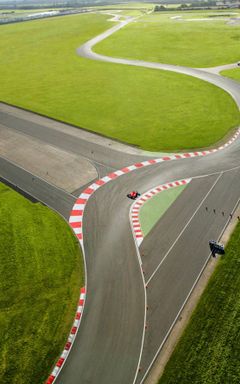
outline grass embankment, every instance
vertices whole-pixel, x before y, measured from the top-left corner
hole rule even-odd
[[[186,185],[182,186],[179,186],[159,193],[152,197],[151,199],[147,200],[140,210],[140,215],[139,215],[142,232],[143,232],[145,237],[150,231],[153,227],[161,217],[181,193],[186,186]]]
[[[240,24],[232,25],[227,25],[225,21],[217,20],[213,17],[208,21],[177,21],[170,18],[176,16],[181,16],[181,13],[176,13],[172,12],[167,14],[158,13],[154,13],[136,20],[135,22],[122,29],[97,45],[94,50],[99,53],[111,56],[145,60],[163,63],[182,65],[192,67],[209,67],[231,63],[233,63],[239,60],[240,29]],[[217,12],[207,12],[203,14],[195,13],[185,13],[184,17],[192,18],[197,17],[202,18]]]
[[[61,352],[71,327],[73,321],[80,290],[84,283],[82,259],[78,245],[68,225],[57,214],[40,204],[34,204],[4,185],[0,183],[0,236],[1,240],[0,255],[0,382],[6,384],[40,384],[44,382],[55,360]]]
[[[238,384],[240,380],[240,273],[240,223],[239,223],[226,249],[226,255],[220,261],[204,292],[187,328],[186,329],[171,358],[167,365],[159,384]]]
[[[89,14],[54,18],[2,26],[0,30],[0,69],[1,77],[0,100],[38,112],[140,147],[151,151],[185,149],[209,146],[223,137],[228,131],[239,123],[239,113],[230,96],[214,86],[188,76],[167,72],[94,61],[78,57],[75,48],[115,24],[107,21],[110,16]]]
[[[223,76],[231,78],[235,80],[240,81],[240,68],[234,68],[236,69],[222,71],[221,74]]]

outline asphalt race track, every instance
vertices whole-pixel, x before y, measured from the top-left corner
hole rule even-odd
[[[238,138],[233,144],[220,151],[204,156],[164,162],[146,167],[124,175],[102,186],[91,196],[84,213],[83,229],[87,271],[87,294],[84,312],[79,331],[72,350],[55,383],[62,384],[139,384],[143,382],[154,360],[181,311],[209,257],[208,240],[219,238],[229,221],[230,214],[235,208],[240,196],[240,139]],[[96,141],[76,135],[73,128],[58,130],[50,124],[41,124],[41,119],[34,123],[34,115],[22,117],[8,113],[2,104],[0,111],[1,124],[8,128],[71,152],[80,154],[94,163],[96,167],[101,166],[101,174],[150,158],[147,154],[136,150],[132,151],[122,144],[115,148],[113,143],[106,146],[96,134]],[[189,177],[193,180],[167,211],[144,240],[139,250],[145,272],[144,277],[141,271],[139,260],[129,221],[129,211],[132,201],[126,198],[126,194],[133,189],[142,193],[157,185],[180,179]],[[75,199],[74,196],[39,178],[5,159],[0,158],[0,175],[57,211],[67,218]],[[233,81],[205,71],[178,67],[178,71],[203,78],[227,90],[240,107],[240,85]],[[148,63],[147,68],[153,65],[169,67],[158,63]],[[90,56],[89,45],[85,44],[81,54],[87,48]],[[107,58],[111,61],[122,60]]]
[[[12,163],[5,159],[0,157],[0,176],[14,186],[21,190],[26,192],[37,200],[45,204],[51,208],[58,212],[67,220],[75,200],[75,197],[56,187],[39,178],[20,167]]]
[[[81,131],[77,128],[61,123],[55,123],[53,120],[23,111],[19,111],[15,108],[9,107],[0,102],[0,120],[1,124],[0,129],[4,128],[13,130],[24,135],[29,136],[57,147],[75,154],[79,154],[94,163],[96,167],[100,167],[103,171],[99,176],[105,175],[106,171],[110,172],[113,170],[119,169],[125,166],[141,160],[149,158],[149,154],[136,148],[131,147],[89,132]],[[122,154],[124,151],[124,157]]]
[[[75,346],[76,353],[72,354],[60,376],[58,383],[77,383],[80,376],[83,383],[128,383],[133,382],[139,356],[137,348],[137,340],[143,328],[144,310],[140,318],[138,308],[144,306],[144,293],[138,288],[141,284],[141,273],[137,274],[138,262],[133,244],[131,240],[128,213],[131,202],[126,199],[126,192],[134,187],[143,193],[143,180],[153,180],[157,184],[166,182],[170,171],[174,180],[183,177],[187,171],[187,176],[203,175],[213,170],[219,174],[194,180],[191,187],[187,187],[181,197],[162,219],[171,221],[173,228],[171,233],[168,229],[169,238],[162,251],[162,240],[166,233],[154,235],[154,242],[150,240],[152,256],[151,264],[146,267],[146,279],[148,280],[163,256],[171,247],[189,219],[206,196],[204,204],[194,217],[190,225],[186,228],[158,271],[148,284],[147,294],[148,300],[147,327],[141,367],[141,375],[145,371],[158,349],[187,296],[209,255],[208,240],[212,238],[218,238],[227,221],[231,212],[239,198],[240,182],[238,168],[222,174],[220,169],[227,169],[220,161],[220,152],[210,157],[192,159],[164,164],[137,171],[134,176],[125,175],[99,189],[90,199],[85,215],[84,229],[88,276],[88,288],[93,304],[86,303],[86,312],[78,335],[79,349],[77,353],[78,340]],[[129,310],[129,301],[132,297],[131,311],[134,324],[130,330],[130,322],[121,321],[125,312]],[[120,341],[126,343],[121,361],[122,365],[126,361],[125,367],[116,363],[121,352]],[[236,159],[231,158],[230,167],[239,166],[239,152],[236,150]],[[193,200],[185,213],[185,206],[190,196]],[[131,347],[136,347],[136,356],[134,362]],[[142,243],[141,251],[146,248],[148,237]],[[178,213],[178,224],[174,225],[176,209]],[[114,318],[114,327],[117,332],[111,333]],[[131,277],[134,271],[134,287]],[[143,260],[147,259],[147,253],[144,253]],[[111,195],[111,202],[105,198]],[[206,213],[205,203],[210,211]],[[129,340],[123,340],[126,333]],[[130,271],[130,263],[135,265]],[[212,213],[214,208],[218,214]],[[191,168],[191,174],[186,169]],[[80,348],[84,344],[84,351]],[[190,195],[187,188],[191,189]],[[182,199],[186,199],[184,205]]]

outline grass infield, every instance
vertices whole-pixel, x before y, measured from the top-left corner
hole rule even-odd
[[[235,80],[240,81],[240,68],[234,68],[236,69],[226,70],[221,72],[221,75],[227,77],[231,78]]]
[[[1,244],[0,251],[0,382],[6,384],[43,384],[48,375],[55,360],[62,351],[72,325],[79,295],[80,288],[84,283],[82,259],[78,245],[67,223],[56,214],[39,203],[34,204],[4,185],[0,183],[0,218],[1,222],[0,231]]]
[[[226,256],[222,257],[204,292],[196,309],[184,333],[166,367],[159,384],[174,384],[178,383],[205,384],[239,384],[240,380],[240,365],[239,361],[240,351],[240,252],[239,248],[240,240],[240,223],[239,223],[226,249]]]
[[[94,61],[78,57],[75,49],[91,38],[99,34],[113,25],[106,15],[85,14],[47,19],[1,26],[0,33],[0,69],[1,77],[0,100],[91,130],[150,151],[169,151],[205,147],[213,144],[224,137],[230,129],[239,124],[239,112],[231,97],[220,89],[210,84],[188,76],[168,72]]]
[[[184,13],[180,12],[162,13],[154,13],[138,19],[97,45],[94,49],[96,52],[110,56],[144,60],[149,61],[193,67],[209,67],[231,63],[239,61],[240,28],[240,24],[232,25],[226,24],[226,20],[216,20],[216,17],[208,17],[217,11],[206,12],[204,14],[189,12]],[[197,19],[207,18],[210,21],[187,21],[187,19]],[[183,20],[181,21],[170,18],[177,16],[183,16]],[[240,12],[238,15],[233,14],[232,17],[240,16]]]

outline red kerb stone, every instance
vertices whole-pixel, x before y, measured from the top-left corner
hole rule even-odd
[[[72,327],[71,332],[71,334],[76,334],[77,330],[77,327],[73,326],[75,327]]]
[[[113,173],[109,174],[108,173],[108,177],[112,179],[115,179],[117,176],[117,174]]]
[[[95,184],[100,185],[100,186],[105,184],[106,183],[102,180],[100,179],[96,181]]]
[[[82,216],[83,214],[83,210],[72,210],[71,213],[70,217],[71,216]]]
[[[85,204],[87,200],[85,199],[79,198],[76,200],[76,204]]]
[[[67,342],[65,345],[65,349],[64,347],[65,350],[69,350],[71,346],[71,342]]]
[[[81,228],[82,226],[82,222],[71,222],[70,225],[72,228]]]
[[[80,320],[81,314],[82,313],[78,312],[77,313],[75,318],[78,320]]]
[[[85,287],[82,287],[80,291],[82,293],[86,293],[86,291]]]
[[[126,167],[124,168],[122,168],[121,171],[125,173],[127,173],[131,171]]]
[[[147,161],[151,164],[155,164],[156,162],[156,160],[152,159],[153,160],[149,160]]]
[[[46,382],[46,384],[52,384],[55,378],[55,376],[51,375],[50,375]]]
[[[91,194],[95,191],[93,189],[89,187],[89,188],[86,189],[82,192],[88,194]]]
[[[60,357],[56,365],[59,367],[61,367],[64,361],[64,358],[61,357],[61,359]]]

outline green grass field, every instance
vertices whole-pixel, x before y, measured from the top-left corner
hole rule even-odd
[[[138,9],[146,9],[150,10],[154,8],[155,4],[153,3],[135,2],[131,2],[129,3],[125,3],[108,5],[104,6],[93,6],[92,8],[101,10],[108,9],[117,9],[115,10],[122,9],[133,9],[131,8]]]
[[[226,70],[221,72],[221,75],[228,77],[229,77],[235,80],[240,81],[240,68],[234,68],[236,69]]]
[[[54,18],[2,26],[0,30],[0,69],[1,77],[0,100],[79,126],[151,151],[168,151],[203,147],[211,145],[224,137],[229,130],[237,126],[239,122],[239,112],[231,97],[218,88],[192,77],[167,72],[99,62],[81,58],[76,55],[76,48],[86,41],[112,26],[113,23],[106,21],[110,16],[89,14]]]
[[[166,367],[163,375],[158,384],[239,384],[240,380],[240,268],[240,252],[239,248],[240,240],[240,223],[239,223],[226,249],[226,255],[220,261],[204,292],[196,309],[186,329]]]
[[[145,203],[140,210],[140,216],[139,214],[141,228],[145,237],[149,233],[154,226],[160,219],[162,216],[186,187],[186,185],[182,186],[179,186],[162,192],[157,194],[147,201]]]
[[[4,185],[0,183],[0,218],[1,222],[0,231],[1,244],[0,251],[0,382],[6,384],[42,384],[47,377],[55,360],[62,351],[72,325],[79,296],[80,288],[84,283],[82,256],[75,238],[68,224],[55,213],[40,204],[34,204]]]
[[[239,61],[240,30],[240,25],[227,25],[225,21],[218,21],[213,18],[209,21],[180,21],[172,20],[171,17],[180,16],[182,13],[154,13],[139,19],[114,34],[107,39],[95,46],[94,50],[99,53],[117,57],[136,59],[172,64],[182,65],[192,67],[209,67],[231,63]],[[213,12],[197,13],[185,13],[184,17],[192,18],[197,17],[205,17],[210,14],[217,13]]]
[[[118,14],[125,16],[132,16],[136,17],[141,16],[145,13],[146,13],[147,10],[143,9],[139,9],[135,10],[130,8],[127,10],[123,10]]]

